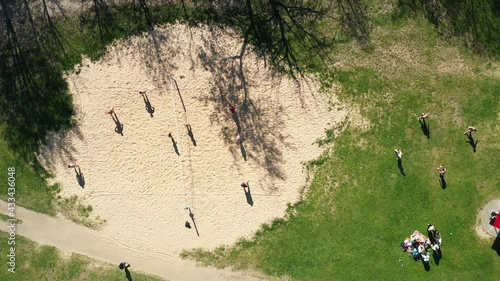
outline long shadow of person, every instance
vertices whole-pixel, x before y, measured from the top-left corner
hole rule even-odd
[[[425,270],[428,271],[431,269],[430,266],[429,262],[426,262],[422,261],[423,265]]]
[[[150,115],[152,119],[153,117],[153,113],[155,112],[155,108],[152,106],[146,93],[143,93],[142,95],[145,105],[146,110]]]
[[[444,177],[440,176],[439,183],[440,181],[440,187],[441,185],[442,189],[446,189],[447,185],[447,184]]]
[[[125,272],[125,275],[128,281],[132,281],[133,280],[130,272],[127,267],[124,268]]]
[[[401,174],[401,175],[406,176],[405,172],[404,171],[403,165],[402,164],[402,160],[400,159],[397,160],[398,164],[398,167]]]
[[[192,129],[190,125],[191,124],[187,124],[185,125],[188,131],[188,135],[190,138],[194,146],[198,145],[196,143],[196,139],[195,141],[194,135],[192,131]]]
[[[123,136],[123,127],[124,127],[122,123],[121,124],[115,112],[114,111],[111,115],[112,118],[115,123],[115,132],[121,134],[119,135]]]
[[[232,116],[234,121],[237,126],[237,129],[238,133],[241,133],[241,126],[238,115],[237,113],[233,113],[233,115]]]
[[[180,156],[180,152],[179,152],[177,144],[173,137],[171,133],[169,133],[169,138],[171,139],[174,150],[177,155]]]
[[[467,134],[468,139],[468,143],[470,144],[473,149],[473,152],[476,152],[476,149],[478,141],[475,141],[474,138],[473,138],[471,133],[469,134]]]
[[[254,203],[253,200],[250,189],[250,187],[248,184],[247,187],[243,187],[243,188],[245,195],[247,203],[251,206],[253,206]]]
[[[491,247],[491,248],[497,252],[498,256],[500,256],[500,233],[498,233],[496,238],[494,242]]]
[[[243,145],[243,143],[244,142],[240,141],[240,149],[242,156],[244,159],[244,161],[247,161],[247,155],[246,150]]]
[[[75,167],[75,171],[77,180],[79,185],[83,188],[84,188],[85,184],[85,179],[83,173],[81,171],[79,166],[78,169]]]
[[[430,137],[430,124],[427,124],[425,120],[426,119],[419,119],[419,121],[421,125],[421,129],[424,135],[429,139]]]
[[[442,259],[442,254],[441,249],[436,250],[438,251],[433,251],[433,259],[436,265],[438,266],[440,262],[441,257]]]

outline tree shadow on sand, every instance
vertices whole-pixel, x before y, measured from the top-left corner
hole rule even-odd
[[[236,159],[240,153],[246,159],[250,158],[266,169],[270,176],[283,179],[285,174],[281,167],[282,157],[282,151],[278,147],[288,146],[283,141],[285,137],[281,129],[283,122],[280,115],[271,111],[271,107],[265,108],[255,104],[249,95],[247,87],[253,86],[253,81],[249,81],[240,68],[240,61],[213,42],[211,38],[217,38],[216,32],[223,32],[211,30],[216,34],[204,39],[204,46],[197,51],[200,60],[204,67],[212,73],[211,89],[208,96],[201,97],[202,101],[211,103],[215,110],[210,116],[211,122],[223,125],[222,132],[223,138]],[[234,147],[234,137],[238,132],[245,135],[245,148],[241,143],[239,151]],[[229,109],[231,105],[236,105],[236,114],[232,114]]]

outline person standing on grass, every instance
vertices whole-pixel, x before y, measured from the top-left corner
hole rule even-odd
[[[431,242],[431,244],[439,243],[440,234],[438,230],[431,224],[427,224],[427,230],[430,242]]]
[[[423,114],[419,117],[418,118],[419,121],[421,121],[425,122],[425,119],[429,118],[429,114],[427,113],[421,113]]]
[[[397,157],[398,161],[402,161],[402,158],[403,154],[401,150],[397,149],[394,150],[394,151]]]
[[[464,131],[464,135],[469,135],[467,136],[472,137],[472,132],[476,132],[477,130],[478,129],[472,126],[469,126],[465,132]]]
[[[441,165],[438,166],[440,167],[437,167],[439,174],[441,179],[443,179],[445,175],[447,170],[446,169],[446,168]]]
[[[130,267],[130,264],[126,262],[122,262],[119,264],[119,268],[122,269],[122,270],[127,268]]]

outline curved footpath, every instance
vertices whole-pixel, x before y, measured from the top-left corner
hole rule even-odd
[[[55,218],[16,206],[16,218],[22,220],[23,224],[17,224],[16,233],[44,245],[50,245],[58,248],[62,251],[72,253],[78,253],[114,264],[117,264],[123,260],[129,262],[134,270],[138,270],[165,278],[172,281],[218,280],[244,280],[252,281],[263,280],[250,275],[244,272],[234,272],[229,269],[222,270],[211,267],[197,267],[194,262],[182,260],[166,254],[160,257],[122,246],[109,237],[102,236],[99,232],[76,224],[66,219]],[[7,214],[7,202],[0,200],[0,213]]]

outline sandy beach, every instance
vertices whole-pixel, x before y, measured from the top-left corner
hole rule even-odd
[[[231,244],[241,237],[250,237],[262,224],[284,215],[288,203],[296,202],[308,176],[303,164],[319,156],[323,150],[314,142],[325,135],[325,131],[346,118],[348,112],[337,110],[341,106],[332,94],[319,93],[318,82],[310,78],[292,79],[275,73],[247,47],[241,66],[239,57],[243,42],[234,32],[213,27],[192,28],[179,24],[156,28],[148,33],[114,43],[103,58],[95,62],[85,59],[79,68],[67,76],[76,109],[75,126],[70,132],[50,134],[47,145],[41,147],[38,158],[42,165],[55,174],[54,181],[60,183],[62,197],[77,195],[93,207],[93,213],[107,221],[99,231],[99,237],[116,245],[152,258],[167,256],[177,259],[181,250],[197,247],[210,249],[222,244]],[[186,221],[193,223],[185,206],[190,206],[197,226],[189,229],[184,226]],[[81,175],[79,181],[68,163],[79,164]],[[114,108],[116,116],[105,115],[108,108]],[[249,189],[243,189],[240,184],[249,180]],[[235,105],[236,114],[231,114],[230,105]],[[241,145],[237,141],[237,134],[241,139]],[[190,124],[190,133],[185,125]]]

